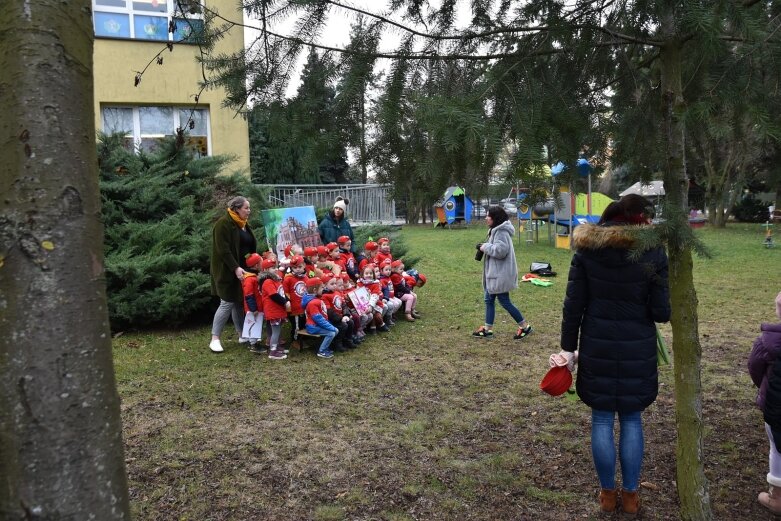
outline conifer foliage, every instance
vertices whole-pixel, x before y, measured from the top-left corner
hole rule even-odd
[[[227,200],[236,195],[242,195],[251,200],[253,211],[249,221],[260,245],[263,241],[263,228],[260,222],[260,210],[265,200],[261,191],[240,175],[218,175],[227,170],[231,157],[218,156],[196,159],[184,148],[177,147],[174,140],[165,141],[154,154],[134,153],[125,149],[122,135],[100,136],[98,147],[101,192],[105,230],[105,259],[108,305],[112,329],[157,325],[174,326],[209,312],[211,301],[209,266],[212,224],[225,209]]]

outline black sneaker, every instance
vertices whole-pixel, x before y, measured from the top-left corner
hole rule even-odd
[[[268,350],[266,347],[259,343],[251,343],[248,348],[251,353],[259,354],[263,354],[267,352]]]
[[[493,331],[488,329],[484,326],[480,326],[477,330],[472,333],[473,336],[483,338],[489,338],[493,336]]]
[[[525,328],[519,327],[516,334],[513,337],[513,339],[521,339],[527,336],[532,333],[533,330],[531,325],[527,325],[527,327]]]
[[[383,324],[383,325],[377,328],[377,332],[389,332],[390,330],[390,329],[387,325]]]

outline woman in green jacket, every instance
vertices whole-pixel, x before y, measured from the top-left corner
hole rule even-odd
[[[341,197],[337,197],[332,209],[322,220],[318,226],[321,239],[324,245],[332,242],[336,243],[340,236],[348,236],[353,243],[350,249],[354,252],[354,235],[350,224],[345,215],[348,201]]]
[[[247,221],[251,212],[249,201],[240,195],[229,201],[226,213],[217,220],[213,228],[211,259],[210,266],[212,293],[220,298],[220,303],[213,320],[212,336],[209,348],[214,352],[222,352],[223,348],[220,341],[220,336],[230,315],[240,338],[243,328],[243,299],[242,282],[246,268],[245,259],[248,254],[256,252],[257,242]]]

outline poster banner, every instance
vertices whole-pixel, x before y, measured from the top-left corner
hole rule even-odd
[[[284,257],[284,248],[290,244],[298,244],[302,248],[321,245],[321,244],[314,206],[302,206],[304,207],[281,208],[262,210],[261,213],[266,233],[269,249],[275,252],[281,261]]]
[[[365,314],[371,311],[370,299],[370,295],[368,291],[365,287],[359,287],[347,293],[355,308],[359,314]]]

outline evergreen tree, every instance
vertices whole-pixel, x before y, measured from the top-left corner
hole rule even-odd
[[[109,315],[113,329],[157,325],[174,326],[196,317],[209,315],[212,301],[209,268],[209,254],[211,250],[211,228],[214,222],[225,210],[227,200],[238,194],[250,198],[256,211],[264,207],[265,195],[242,175],[220,176],[220,172],[224,170],[231,159],[220,155],[196,160],[186,148],[179,147],[174,139],[165,140],[154,154],[134,153],[122,147],[123,135],[101,136],[99,144],[99,164],[105,233],[106,279]],[[259,244],[263,244],[263,231],[259,210],[251,215],[251,223]]]

